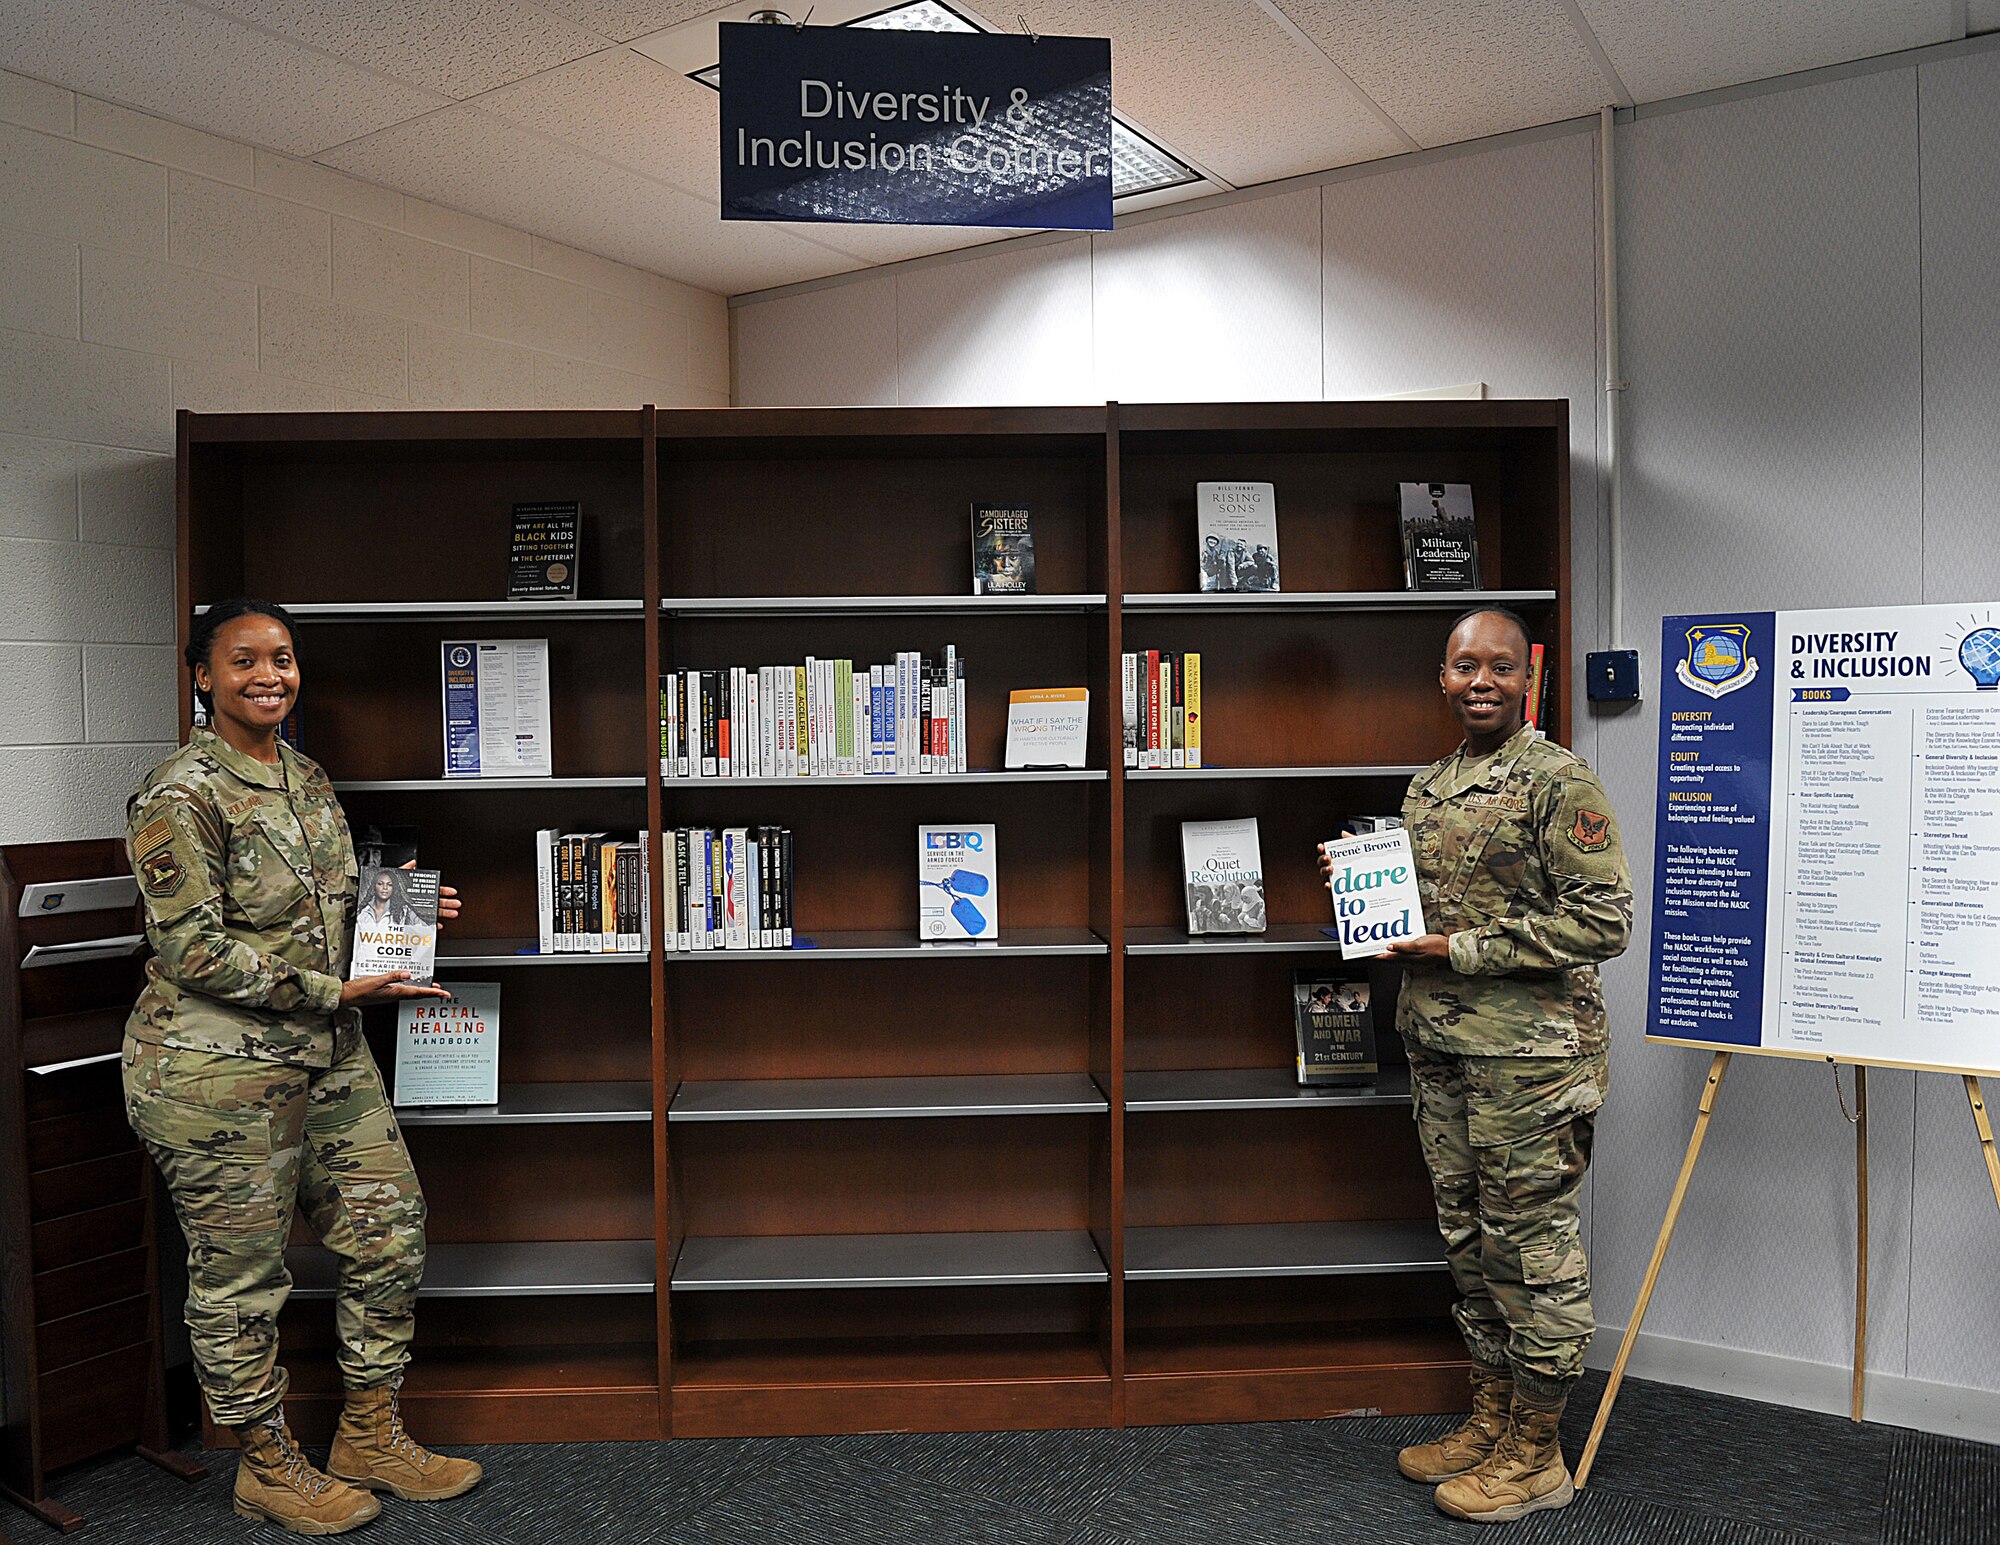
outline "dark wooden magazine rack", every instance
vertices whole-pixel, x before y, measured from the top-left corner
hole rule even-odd
[[[777,410],[182,416],[180,611],[242,592],[292,605],[301,625],[304,749],[327,765],[354,820],[419,825],[423,855],[466,894],[465,924],[442,941],[441,972],[503,981],[502,1105],[475,1115],[403,1118],[431,1204],[432,1250],[406,1400],[426,1437],[446,1442],[1104,1425],[1442,1410],[1462,1401],[1464,1360],[1400,1068],[1370,1095],[1301,1095],[1293,1079],[1289,971],[1339,960],[1311,849],[1348,814],[1396,809],[1409,774],[1456,743],[1435,679],[1444,623],[1470,598],[1403,591],[1396,520],[1399,480],[1472,483],[1485,585],[1555,646],[1551,734],[1567,732],[1568,407],[1562,402],[1398,402],[1022,409]],[[659,783],[655,683],[661,669],[941,651],[951,641],[967,660],[968,776]],[[659,920],[641,961],[533,956],[535,828],[646,830],[658,874],[662,830],[766,822],[797,832],[796,950],[668,956]],[[550,639],[556,775],[523,786],[442,780],[438,641],[483,636]],[[998,824],[1001,947],[973,955],[917,948],[913,827],[946,819]],[[1182,819],[1258,816],[1272,928],[1254,940],[1189,940],[1177,874]],[[1202,771],[1133,773],[1120,766],[1120,652],[1200,649],[1208,730]],[[1283,594],[1215,597],[1195,591],[1195,482],[1217,478],[1276,484]],[[582,582],[577,602],[501,602],[512,503],[582,500]],[[1000,772],[1009,688],[1084,685],[1094,693],[1088,770]],[[338,1403],[322,1254],[302,1246],[284,1332],[299,1428],[324,1432]],[[992,499],[1033,509],[1038,595],[971,597],[968,506]],[[1386,1027],[1396,978],[1374,981]]]
[[[122,841],[94,841],[0,846],[0,1179],[0,1370],[4,1370],[5,1424],[0,1433],[0,1492],[57,1529],[71,1533],[85,1520],[47,1493],[48,1477],[64,1467],[127,1446],[185,1480],[200,1479],[204,1470],[170,1447],[163,1388],[153,1167],[126,1124],[118,1058],[126,1019],[138,991],[142,954],[23,969],[31,949],[140,933],[135,894],[114,909],[21,911],[28,886],[131,874]]]

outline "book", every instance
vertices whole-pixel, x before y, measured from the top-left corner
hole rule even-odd
[[[1036,590],[1031,512],[1028,508],[976,503],[971,508],[974,595],[1035,594]]]
[[[1017,689],[1010,693],[1004,766],[1009,770],[1035,768],[1082,768],[1085,764],[1088,727],[1089,691],[1082,688]]]
[[[1379,1072],[1369,984],[1327,976],[1310,970],[1293,972],[1293,997],[1299,1085],[1319,1087],[1353,1087],[1371,1085]]]
[[[1336,838],[1323,846],[1331,864],[1328,881],[1343,958],[1351,960],[1383,955],[1392,944],[1418,937],[1426,931],[1408,831],[1399,826],[1366,834]]]
[[[1188,929],[1189,935],[1263,933],[1266,928],[1266,912],[1257,823],[1255,817],[1220,821],[1184,821],[1181,826]]]
[[[446,640],[441,643],[443,683],[444,774],[446,778],[520,778],[552,776],[550,723],[549,648],[547,639]]]
[[[1204,592],[1275,592],[1280,589],[1277,527],[1273,484],[1257,482],[1203,482],[1197,484],[1197,535],[1200,590]]]
[[[923,825],[918,830],[919,936],[925,941],[997,939],[998,930],[995,826],[985,825]]]
[[[1122,751],[1123,765],[1128,768],[1139,767],[1139,682],[1138,655],[1127,651],[1121,658],[1121,681],[1123,701],[1122,736]]]
[[[1399,485],[1401,533],[1406,588],[1413,590],[1475,590],[1480,588],[1476,531],[1471,490],[1469,484],[1405,482]]]
[[[348,978],[353,980],[394,971],[408,971],[412,982],[428,985],[434,976],[440,877],[436,870],[371,867],[360,871],[352,958]]]
[[[1200,653],[1190,651],[1184,657],[1184,698],[1183,727],[1185,751],[1184,764],[1187,769],[1200,769],[1202,765],[1202,703],[1201,658]]]
[[[1542,727],[1545,699],[1546,651],[1542,644],[1531,644],[1527,674],[1527,689],[1524,704],[1524,723],[1538,729]]]
[[[500,982],[453,982],[450,999],[418,998],[398,1003],[393,1105],[403,1107],[496,1105],[499,1099]]]
[[[417,862],[419,828],[413,825],[378,825],[369,822],[354,833],[353,842],[358,868],[400,868]]]
[[[514,503],[509,554],[508,599],[576,599],[578,592],[578,561],[581,505],[575,501]]]

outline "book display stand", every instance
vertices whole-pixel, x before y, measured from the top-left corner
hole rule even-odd
[[[1479,599],[1520,609],[1563,661],[1567,632],[1568,408],[1561,402],[1401,402],[1033,409],[893,409],[181,416],[181,612],[241,592],[286,604],[300,620],[303,750],[327,766],[353,821],[418,826],[422,859],[462,892],[466,915],[440,938],[438,971],[504,982],[501,1104],[402,1117],[430,1203],[431,1250],[406,1401],[427,1440],[454,1442],[1113,1425],[1452,1409],[1466,1366],[1399,1063],[1370,1091],[1301,1092],[1293,1075],[1289,972],[1337,951],[1312,846],[1351,814],[1395,810],[1408,777],[1456,743],[1435,679],[1445,623]],[[656,777],[659,674],[828,656],[874,661],[952,643],[966,663],[965,775],[667,780]],[[657,889],[663,830],[767,824],[797,833],[793,949],[668,953]],[[549,638],[554,777],[443,782],[438,644],[444,637]],[[535,955],[535,829],[645,831],[657,890],[645,956]],[[1140,774],[1120,766],[1122,650],[1201,651],[1210,766]],[[1272,927],[1250,939],[1187,937],[1179,873],[1180,821],[1258,818]],[[953,822],[996,827],[998,944],[920,945],[915,828]],[[1286,593],[1197,594],[1195,483],[1274,484]],[[1397,483],[1421,478],[1473,485],[1484,584],[1473,596],[1401,590]],[[503,603],[510,510],[516,502],[579,500],[585,525],[578,601]],[[321,1437],[338,1413],[325,1258],[301,1233],[283,1339],[299,1429]],[[1092,691],[1088,763],[1080,770],[1002,772],[1009,690],[1082,686]],[[972,597],[967,510],[982,501],[1033,511],[1037,595]],[[1376,967],[1373,994],[1387,1031],[1396,973]],[[1566,732],[1567,693],[1554,692],[1552,735]]]

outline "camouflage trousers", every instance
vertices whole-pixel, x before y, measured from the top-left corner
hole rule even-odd
[[[380,1387],[397,1379],[408,1359],[414,1304],[425,1261],[425,1202],[367,1044],[355,1036],[353,1047],[324,1071],[125,1040],[123,1060],[127,1117],[166,1181],[189,1250],[186,1316],[200,1385],[215,1421],[232,1427],[265,1420],[279,1409],[288,1379],[277,1363],[277,1318],[293,1284],[283,1257],[296,1206],[339,1263],[335,1316],[342,1381],[351,1389]]]
[[[1579,1195],[1593,1145],[1595,1114],[1608,1086],[1607,1057],[1473,1057],[1440,1052],[1411,1043],[1408,1050],[1419,1136],[1433,1185],[1439,1224],[1459,1300],[1453,1314],[1473,1358],[1488,1367],[1510,1368],[1524,1402],[1545,1408],[1558,1406],[1580,1374],[1594,1326],[1588,1270],[1579,1227]]]

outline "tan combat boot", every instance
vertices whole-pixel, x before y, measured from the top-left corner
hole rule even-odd
[[[377,1389],[348,1391],[329,1457],[328,1471],[343,1480],[376,1491],[387,1490],[407,1501],[431,1501],[457,1497],[482,1479],[482,1467],[474,1462],[431,1453],[409,1436],[402,1426],[395,1384]]]
[[[1471,1369],[1472,1413],[1464,1425],[1432,1442],[1403,1448],[1398,1455],[1398,1468],[1409,1479],[1433,1485],[1467,1473],[1492,1454],[1509,1425],[1513,1394],[1511,1370],[1489,1368],[1475,1363]]]
[[[1439,1486],[1434,1496],[1439,1509],[1453,1516],[1481,1523],[1508,1523],[1536,1511],[1565,1507],[1574,1497],[1572,1478],[1561,1456],[1558,1431],[1561,1412],[1532,1409],[1515,1403],[1510,1427],[1491,1456],[1468,1473]]]
[[[292,1532],[315,1535],[344,1533],[376,1518],[381,1510],[377,1499],[316,1469],[295,1445],[280,1413],[269,1422],[238,1427],[241,1455],[234,1486],[234,1511],[242,1516],[272,1521]]]

